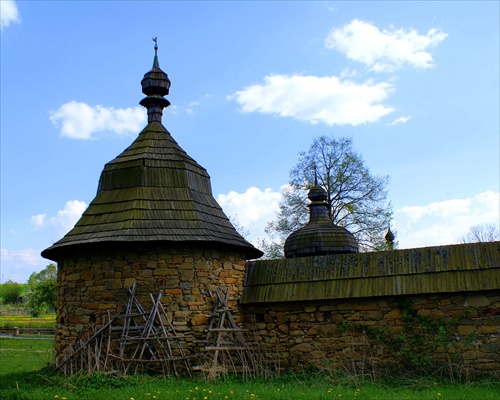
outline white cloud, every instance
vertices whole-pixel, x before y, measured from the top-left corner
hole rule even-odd
[[[18,8],[16,3],[12,0],[0,0],[0,18],[1,30],[9,26],[11,22],[20,22],[20,18]]]
[[[46,214],[37,214],[39,215],[32,216],[31,219],[31,225],[35,227],[35,228],[39,228],[43,226],[45,222]]]
[[[275,212],[278,211],[278,204],[282,197],[280,192],[276,192],[269,188],[263,191],[256,187],[250,187],[243,193],[239,193],[232,191],[227,194],[219,194],[216,201],[221,205],[226,215],[237,218],[237,222],[241,225],[243,229],[249,232],[248,240],[253,242],[258,238],[265,238],[264,230],[266,226],[267,222],[275,218]]]
[[[60,227],[66,231],[70,230],[74,226],[88,206],[85,202],[76,200],[71,200],[66,202],[64,209],[58,211],[57,215],[50,220],[53,224]]]
[[[18,263],[30,266],[36,266],[39,262],[41,257],[39,252],[31,248],[26,248],[16,251],[14,251],[5,249],[1,249],[1,258],[2,262],[6,262],[5,261]],[[18,266],[20,269],[21,265]]]
[[[433,203],[423,206],[413,206],[403,207],[395,212],[395,225],[397,229],[397,237],[401,248],[407,248],[458,243],[463,236],[468,232],[470,227],[475,225],[492,224],[498,225],[500,221],[500,194],[489,190],[470,198],[462,199],[454,199]]]
[[[388,124],[388,125],[393,126],[400,123],[404,124],[405,123],[411,119],[411,116],[406,116],[408,117],[401,117]]]
[[[65,207],[61,210],[59,210],[55,216],[47,219],[47,214],[39,214],[31,217],[31,225],[36,229],[37,229],[49,226],[55,227],[61,233],[69,231],[76,223],[87,207],[87,204],[83,201],[71,200],[66,202]]]
[[[393,90],[392,85],[386,82],[376,84],[369,81],[361,84],[348,80],[341,80],[335,76],[323,77],[295,75],[271,75],[264,78],[264,84],[249,86],[228,97],[241,105],[241,111],[245,113],[256,112],[267,114],[277,114],[282,117],[289,117],[314,124],[323,123],[329,126],[338,125],[356,125],[375,122],[395,110],[382,104]]]
[[[411,67],[424,69],[433,67],[434,63],[432,56],[427,50],[443,41],[448,35],[435,29],[430,29],[425,35],[421,35],[415,30],[411,28],[407,30],[391,28],[390,30],[382,30],[370,23],[355,19],[341,28],[336,28],[331,31],[325,40],[325,47],[338,50],[350,59],[366,64],[372,70],[378,72],[391,72],[399,69],[407,65]]]
[[[112,107],[105,107],[100,105],[92,106],[82,102],[71,101],[62,105],[59,109],[50,112],[49,118],[55,126],[60,127],[60,134],[62,136],[74,139],[95,139],[105,133],[110,133],[120,135],[138,134],[142,129],[147,121],[146,112],[144,108],[138,106],[133,108],[120,109],[116,109]]]

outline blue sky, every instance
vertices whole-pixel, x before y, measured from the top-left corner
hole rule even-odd
[[[38,254],[68,232],[94,197],[102,167],[127,147],[146,124],[146,111],[140,107],[142,76],[151,68],[154,55],[152,37],[158,37],[160,66],[173,82],[168,99],[173,104],[164,113],[163,123],[180,145],[211,174],[213,193],[225,211],[249,232],[249,241],[265,237],[264,226],[274,217],[281,190],[300,151],[306,150],[317,136],[351,137],[373,174],[390,176],[389,195],[394,211],[394,225],[401,248],[457,243],[473,224],[499,223],[499,2],[334,2],[238,2],[80,1],[54,2],[1,0],[1,279],[22,282],[49,263]]]

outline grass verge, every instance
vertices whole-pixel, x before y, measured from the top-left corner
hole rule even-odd
[[[401,400],[440,399],[495,400],[500,398],[500,382],[491,378],[487,378],[466,384],[429,378],[394,378],[371,382],[359,377],[310,373],[290,374],[278,378],[242,380],[238,377],[227,377],[223,380],[215,382],[207,382],[199,377],[194,379],[161,378],[143,375],[137,376],[121,377],[113,374],[95,374],[91,376],[77,376],[69,378],[52,374],[52,370],[46,366],[53,361],[52,341],[21,339],[0,339],[0,398],[7,400],[22,400],[61,399],[73,400],[90,399],[115,400],[159,400],[163,399],[188,400],[231,400],[248,399],[287,400],[292,399],[323,400],[364,399]]]
[[[44,314],[39,317],[33,317],[28,314],[24,314],[20,315],[0,315],[0,328],[12,328],[16,327],[23,328],[44,328],[55,329],[55,324],[56,314]]]

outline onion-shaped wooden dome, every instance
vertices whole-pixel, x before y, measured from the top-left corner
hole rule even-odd
[[[354,235],[344,228],[333,224],[328,215],[328,211],[326,191],[320,186],[316,184],[309,191],[308,197],[311,202],[308,206],[310,210],[310,219],[308,224],[294,232],[286,239],[284,249],[285,257],[287,258],[334,254],[351,253],[358,253],[358,243]]]

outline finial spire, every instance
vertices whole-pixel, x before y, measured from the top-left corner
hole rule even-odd
[[[158,49],[157,37],[152,38],[153,42],[154,40],[155,46],[154,44],[155,55],[154,59],[153,68],[157,67],[158,69],[159,67],[158,57],[157,53]]]
[[[155,122],[161,122],[163,109],[169,106],[170,102],[163,97],[169,94],[169,90],[171,83],[166,73],[161,70],[159,66],[157,51],[158,50],[157,37],[153,37],[155,53],[153,67],[149,72],[145,74],[143,79],[141,82],[143,93],[147,95],[147,97],[141,100],[140,104],[148,109],[148,123]]]

